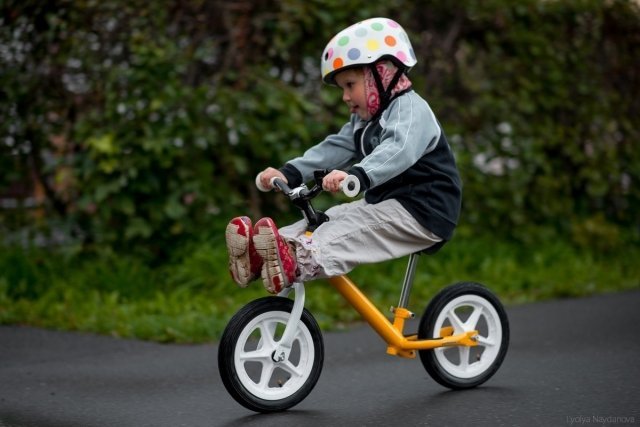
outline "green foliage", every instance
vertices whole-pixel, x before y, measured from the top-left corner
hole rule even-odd
[[[334,33],[358,20],[374,16],[393,17],[409,31],[419,62],[410,74],[416,90],[427,98],[445,129],[456,154],[464,183],[463,213],[456,240],[475,242],[479,235],[510,242],[499,245],[451,244],[429,264],[424,280],[436,277],[452,281],[463,271],[472,280],[485,280],[514,300],[637,286],[638,271],[630,266],[640,241],[640,151],[634,145],[640,138],[640,78],[640,7],[635,0],[495,0],[354,2],[285,0],[233,1],[172,0],[162,3],[113,0],[8,1],[0,2],[0,241],[28,249],[2,252],[0,263],[0,320],[168,340],[216,336],[228,312],[254,291],[230,290],[222,235],[227,218],[241,214],[278,216],[280,224],[298,216],[281,198],[255,190],[254,175],[267,166],[278,166],[340,127],[348,117],[337,90],[320,85],[319,54]],[[319,287],[316,305],[325,324],[355,319],[328,287]],[[400,262],[370,268],[393,279],[388,286],[372,287],[376,300],[389,297],[405,267]],[[323,209],[337,200],[325,197],[317,205]]]
[[[571,232],[575,223],[595,219],[625,227],[637,227],[637,216],[634,212],[639,200],[636,183],[640,153],[633,146],[639,130],[632,120],[640,111],[638,100],[629,94],[640,89],[637,73],[640,50],[640,14],[636,3],[623,1],[544,1],[508,2],[496,0],[482,3],[470,1],[458,2],[455,8],[443,2],[433,2],[420,14],[412,14],[413,29],[422,21],[422,38],[430,41],[419,46],[419,57],[432,58],[425,81],[428,93],[456,148],[465,184],[464,222],[478,229],[487,228],[529,242]]]
[[[206,342],[218,339],[231,316],[248,301],[266,295],[261,283],[257,282],[243,290],[233,284],[226,270],[226,252],[220,242],[212,241],[185,248],[175,260],[159,268],[149,269],[139,259],[107,253],[83,259],[52,254],[39,250],[28,251],[3,249],[0,253],[0,324],[20,323],[43,327],[82,331],[165,342]],[[489,239],[459,239],[456,243],[447,245],[436,256],[421,257],[409,307],[419,315],[431,297],[445,285],[460,281],[478,281],[486,284],[508,304],[639,288],[640,281],[639,247],[619,249],[606,254],[593,250],[581,250],[560,241],[530,248],[508,243],[497,243]],[[387,263],[363,266],[353,271],[352,278],[381,310],[396,303],[406,266],[406,258]],[[307,305],[324,329],[335,330],[360,319],[358,313],[350,307],[331,286],[322,280],[307,284]]]
[[[157,262],[167,261],[175,249],[240,212],[281,215],[288,209],[257,193],[252,184],[255,173],[268,165],[278,166],[340,126],[347,114],[336,90],[321,88],[317,66],[319,52],[334,33],[356,20],[372,16],[390,16],[401,22],[409,32],[420,62],[410,74],[417,90],[427,97],[447,131],[456,152],[465,185],[463,222],[468,233],[490,232],[527,242],[572,234],[578,244],[590,245],[600,234],[587,224],[598,223],[638,242],[637,213],[640,203],[640,156],[632,144],[638,137],[639,92],[640,12],[637,3],[629,0],[528,1],[395,2],[393,6],[368,2],[266,1],[241,3],[221,1],[166,2],[162,8],[141,2],[51,1],[4,2],[0,8],[0,78],[3,100],[0,104],[0,194],[10,188],[40,188],[41,212],[33,218],[24,199],[17,209],[0,209],[5,235],[19,230],[63,233],[89,250],[97,246],[140,253]]]

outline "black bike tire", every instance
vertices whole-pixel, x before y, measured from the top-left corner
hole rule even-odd
[[[311,392],[318,380],[323,367],[324,353],[324,346],[321,331],[316,321],[308,310],[303,309],[301,320],[311,335],[314,348],[314,360],[312,368],[308,377],[304,383],[294,394],[279,400],[265,400],[254,395],[244,387],[238,377],[234,363],[234,353],[237,341],[243,330],[252,319],[266,312],[273,311],[292,313],[293,301],[289,299],[280,297],[265,297],[253,301],[244,306],[232,317],[224,331],[218,348],[218,366],[220,375],[225,388],[234,399],[243,406],[254,411],[264,413],[284,411],[298,404]]]
[[[440,313],[450,301],[464,295],[475,295],[481,297],[491,304],[496,311],[502,328],[502,337],[498,355],[488,368],[478,375],[471,378],[459,378],[446,371],[438,361],[433,350],[423,350],[419,351],[421,361],[425,369],[434,380],[445,387],[456,390],[472,388],[481,385],[489,379],[497,372],[505,358],[509,344],[509,324],[505,309],[497,297],[482,284],[471,282],[459,282],[443,289],[430,301],[420,322],[418,333],[419,339],[434,339],[433,330]]]

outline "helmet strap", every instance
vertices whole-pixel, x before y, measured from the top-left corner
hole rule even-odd
[[[375,81],[378,92],[381,102],[381,108],[383,106],[387,97],[385,91],[380,75],[378,73],[375,62],[369,65],[370,68]]]
[[[371,69],[376,85],[380,98],[380,106],[378,110],[372,119],[377,118],[388,106],[391,100],[391,95],[393,90],[403,74],[404,74],[404,70],[402,67],[398,67],[394,76],[385,90],[380,76],[378,73],[375,63],[369,65]]]

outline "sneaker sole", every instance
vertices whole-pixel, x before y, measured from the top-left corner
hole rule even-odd
[[[240,226],[231,223],[227,225],[225,233],[227,249],[230,257],[229,264],[229,268],[234,280],[239,286],[246,287],[252,278],[250,267],[249,242],[248,230],[245,236],[239,233]]]
[[[279,293],[281,290],[289,285],[286,281],[283,273],[284,269],[278,252],[277,243],[277,238],[270,227],[257,227],[258,229],[253,239],[255,247],[259,254],[263,259],[263,264],[262,268],[263,272],[262,276],[264,285],[267,290],[272,293]]]

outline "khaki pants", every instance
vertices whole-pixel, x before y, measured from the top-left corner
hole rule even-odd
[[[282,237],[295,247],[301,281],[331,277],[346,274],[360,264],[376,263],[402,257],[425,249],[443,240],[420,225],[397,200],[391,199],[375,204],[369,204],[361,199],[356,201],[335,206],[326,211],[331,220],[319,226],[311,237],[304,236],[306,221],[302,220],[278,230]]]

